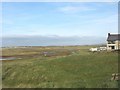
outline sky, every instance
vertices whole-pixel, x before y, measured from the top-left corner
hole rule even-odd
[[[80,37],[85,36],[91,36],[106,37],[107,33],[117,33],[118,31],[118,3],[116,2],[70,2],[3,2],[2,5],[2,34],[4,37],[13,36],[24,36],[28,35],[33,36],[62,36],[66,37],[69,36],[76,36]]]

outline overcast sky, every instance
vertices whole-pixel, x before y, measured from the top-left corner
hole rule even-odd
[[[46,2],[34,2],[36,3],[30,2],[32,3],[28,2],[17,2],[15,3],[12,2],[8,3],[2,3],[2,13],[3,15],[2,20],[3,36],[13,36],[32,35],[40,35],[47,36],[51,35],[62,36],[93,36],[106,37],[107,33],[117,33],[118,31],[118,3],[116,2],[103,2],[99,3],[87,2],[75,2],[77,3],[70,2],[72,3],[58,2],[55,3],[51,2],[52,3]]]

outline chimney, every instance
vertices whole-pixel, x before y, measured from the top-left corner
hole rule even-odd
[[[108,33],[108,36],[110,36],[110,33]]]

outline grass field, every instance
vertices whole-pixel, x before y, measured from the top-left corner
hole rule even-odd
[[[5,56],[12,56],[16,57],[16,60],[3,61],[2,64],[2,84],[4,88],[10,87],[21,88],[117,88],[118,86],[118,81],[111,81],[112,74],[114,73],[118,73],[118,53],[116,52],[110,52],[104,51],[92,53],[87,50],[92,47],[94,46],[62,46],[56,47],[58,46],[54,47],[37,47],[17,48],[3,48],[2,55]],[[50,55],[44,55],[44,51],[50,53]]]

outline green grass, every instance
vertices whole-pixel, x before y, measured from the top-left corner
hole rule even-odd
[[[3,87],[10,87],[37,88],[117,88],[118,86],[118,82],[116,81],[111,81],[111,75],[118,72],[118,53],[114,52],[99,52],[93,53],[88,51],[88,49],[93,46],[77,46],[71,47],[65,46],[67,47],[48,47],[47,49],[42,47],[31,48],[25,49],[14,49],[15,52],[11,53],[10,54],[12,56],[19,55],[19,52],[25,52],[25,55],[23,55],[21,60],[5,61],[2,62],[3,66],[2,66],[3,71],[2,75]],[[44,51],[56,51],[56,53],[60,53],[59,54],[55,56],[45,57],[38,53]],[[3,55],[9,55],[9,52],[13,49],[6,49],[4,50],[3,51]],[[33,52],[35,52],[34,54],[30,54]],[[37,57],[31,57],[35,55]],[[27,52],[31,52],[31,53],[27,53]],[[64,53],[64,54],[61,53],[65,52]]]

